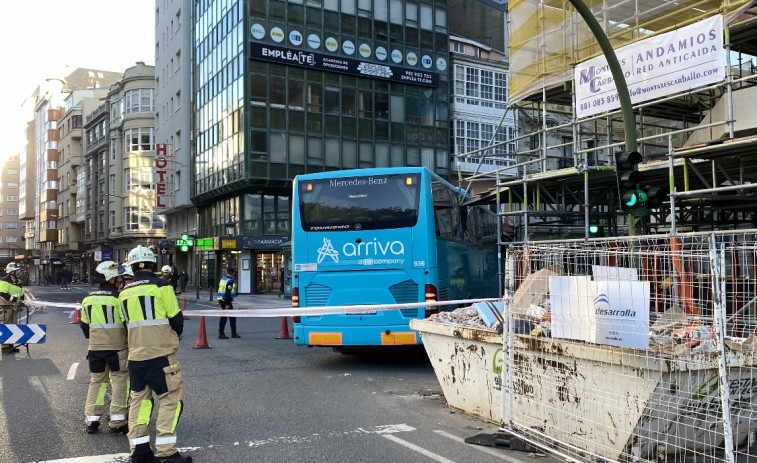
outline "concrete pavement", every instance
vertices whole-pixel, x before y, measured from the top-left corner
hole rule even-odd
[[[287,308],[291,307],[291,298],[287,297],[279,297],[279,292],[270,292],[266,293],[242,294],[237,296],[234,301],[234,305],[235,309],[250,308]],[[197,297],[197,289],[188,289],[184,293],[176,295],[181,303],[182,298],[186,298],[187,303],[193,303],[205,305],[218,309],[218,305],[215,291],[208,292],[208,288],[204,288],[199,291],[199,297]]]

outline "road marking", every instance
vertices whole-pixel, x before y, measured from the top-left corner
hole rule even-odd
[[[474,448],[478,450],[501,459],[513,463],[521,463],[521,461],[513,457],[507,455],[501,451],[497,451],[487,447],[483,447],[479,445],[465,443],[464,438],[459,437],[455,435],[439,430],[433,431],[438,434],[448,438],[456,442],[464,444],[470,448]]]
[[[33,463],[123,463],[129,460],[131,454],[127,453],[123,453],[119,454],[115,454],[68,458],[52,460],[37,461]]]
[[[74,363],[73,363],[69,369],[66,380],[73,380],[75,376],[77,368],[79,364],[78,362]]]
[[[265,439],[237,442],[230,444],[232,446],[260,447],[271,444],[281,444],[308,443],[325,438],[344,437],[374,434],[389,438],[394,433],[415,431],[416,429],[406,424],[377,426],[368,429],[362,428],[345,431],[333,431],[322,434],[315,433],[307,436],[284,436]],[[130,457],[129,453],[119,454],[68,458],[53,460],[37,461],[33,463],[125,463]],[[182,453],[189,453],[206,449],[224,448],[224,445],[212,445],[204,447],[199,446],[191,447],[182,447],[177,449]],[[437,460],[446,463],[455,463],[448,460]],[[74,369],[78,363],[74,363],[71,368]]]
[[[395,436],[395,435],[388,434],[382,436],[394,442],[404,446],[410,449],[441,463],[454,463],[453,461],[432,452]]]

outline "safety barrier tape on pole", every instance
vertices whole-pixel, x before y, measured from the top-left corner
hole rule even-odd
[[[247,318],[261,318],[291,316],[304,316],[337,315],[341,314],[350,315],[372,314],[373,312],[414,308],[456,305],[469,305],[480,302],[491,302],[502,301],[502,298],[484,298],[482,299],[472,299],[414,303],[369,305],[371,304],[312,307],[293,307],[289,306],[276,308],[264,308],[252,309],[236,308],[232,310],[209,309],[205,310],[186,310],[181,313],[189,316],[209,316]],[[37,300],[24,302],[24,306],[37,308],[56,307],[77,309],[81,307],[81,303],[65,303]]]

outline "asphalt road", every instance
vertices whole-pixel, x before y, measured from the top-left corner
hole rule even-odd
[[[422,349],[393,351],[367,355],[342,355],[326,349],[296,347],[291,340],[277,339],[282,319],[240,319],[238,329],[242,339],[217,340],[217,318],[206,318],[206,336],[211,349],[193,349],[198,340],[199,318],[187,319],[179,353],[185,381],[185,409],[178,426],[178,447],[197,462],[369,462],[388,461],[460,463],[471,462],[532,461],[527,453],[467,444],[462,439],[483,432],[497,432],[496,426],[447,408],[432,367]],[[31,322],[47,324],[47,343],[30,346],[29,351],[0,357],[0,463],[46,461],[89,462],[128,462],[128,443],[126,437],[102,432],[91,436],[84,432],[83,409],[89,377],[85,359],[87,343],[78,325],[71,323],[72,309],[49,307],[33,314]],[[43,286],[29,288],[37,299],[58,302],[74,302],[83,298],[91,287],[77,286],[68,291]],[[198,310],[204,307],[190,302],[186,309]]]

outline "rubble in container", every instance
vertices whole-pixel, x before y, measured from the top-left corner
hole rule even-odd
[[[673,306],[659,317],[650,328],[650,351],[665,354],[681,354],[685,352],[698,353],[707,353],[717,351],[717,339],[714,335],[711,327],[690,320],[684,312],[677,306]],[[489,328],[481,317],[476,307],[472,305],[453,310],[441,312],[431,315],[427,320],[429,321],[502,333],[502,324],[497,322]],[[551,322],[545,321],[538,322],[534,319],[540,318],[549,311],[548,300],[544,300],[542,304],[529,304],[529,325],[525,331],[520,330],[521,325],[516,321],[515,330],[517,334],[529,334],[533,336],[549,336]],[[725,337],[725,344],[728,349],[736,351],[744,351],[757,350],[757,337],[753,334],[747,338]]]
[[[463,326],[480,329],[489,330],[473,305],[465,307],[459,308],[452,311],[446,311],[432,314],[427,320],[436,322]]]

